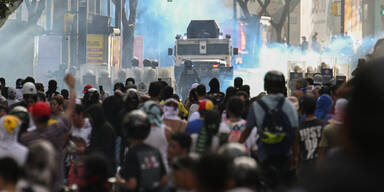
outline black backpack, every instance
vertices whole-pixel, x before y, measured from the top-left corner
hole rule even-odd
[[[273,109],[269,109],[267,105],[260,99],[256,101],[262,108],[265,112],[265,116],[263,120],[262,126],[258,128],[258,133],[259,137],[258,142],[259,150],[261,150],[267,154],[274,156],[285,155],[289,153],[293,139],[294,132],[290,122],[286,114],[282,110],[282,108],[285,103],[285,97],[278,102],[277,106]]]

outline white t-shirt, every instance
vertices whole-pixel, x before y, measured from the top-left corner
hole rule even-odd
[[[92,129],[92,127],[90,123],[88,118],[85,118],[85,122],[83,127],[80,128],[76,127],[73,124],[73,130],[72,128],[71,134],[72,136],[79,137],[85,140],[86,144],[86,146],[89,146],[90,142],[90,138]]]
[[[7,102],[8,100],[8,106],[10,106],[16,103],[20,102],[20,101],[16,99],[12,100],[8,99]]]
[[[145,139],[144,143],[149,145],[157,149],[158,149],[162,156],[167,172],[169,172],[169,169],[167,156],[168,142],[166,138],[165,131],[166,128],[164,124],[159,127],[156,127],[152,126],[151,129],[149,136]]]
[[[231,122],[228,120],[224,122],[221,123],[219,129],[219,133],[228,134],[229,134],[228,139],[229,142],[238,142],[241,136],[241,133],[245,130],[246,126],[246,121],[242,119],[236,122]],[[257,128],[255,127],[252,131],[249,137],[248,138],[244,143],[248,150],[257,150],[256,139],[257,141]]]

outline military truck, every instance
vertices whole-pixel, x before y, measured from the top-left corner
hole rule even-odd
[[[192,62],[192,69],[197,73],[202,84],[208,85],[209,80],[215,77],[221,82],[222,88],[227,85],[232,81],[233,77],[232,55],[238,55],[238,49],[232,47],[232,42],[231,35],[227,35],[223,36],[215,20],[192,20],[187,29],[187,33],[184,35],[177,35],[175,45],[173,49],[171,47],[168,51],[168,55],[173,55],[175,58],[175,68],[174,68],[176,84],[178,86],[191,86],[189,85],[180,85],[184,77],[181,75],[184,69],[184,62],[188,60]],[[194,82],[189,82],[189,84],[196,83]],[[185,95],[183,93],[178,94]],[[188,90],[184,88],[183,90]]]

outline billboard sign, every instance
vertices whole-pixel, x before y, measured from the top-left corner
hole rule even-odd
[[[87,34],[87,64],[98,64],[100,65],[104,63],[105,62],[104,51],[104,35],[94,34]]]

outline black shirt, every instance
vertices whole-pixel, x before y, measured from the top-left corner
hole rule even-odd
[[[307,121],[303,121],[299,126],[299,134],[301,161],[303,163],[308,163],[313,160],[317,159],[319,144],[321,139],[322,131],[322,130],[326,123],[325,122],[318,119],[314,119],[314,120]]]
[[[132,147],[128,152],[126,156],[125,160],[119,173],[125,180],[132,178],[136,178],[138,183],[137,187],[135,191],[158,191],[162,177],[166,174],[164,163],[163,163],[160,152],[156,149],[148,145],[144,144],[139,144]]]

